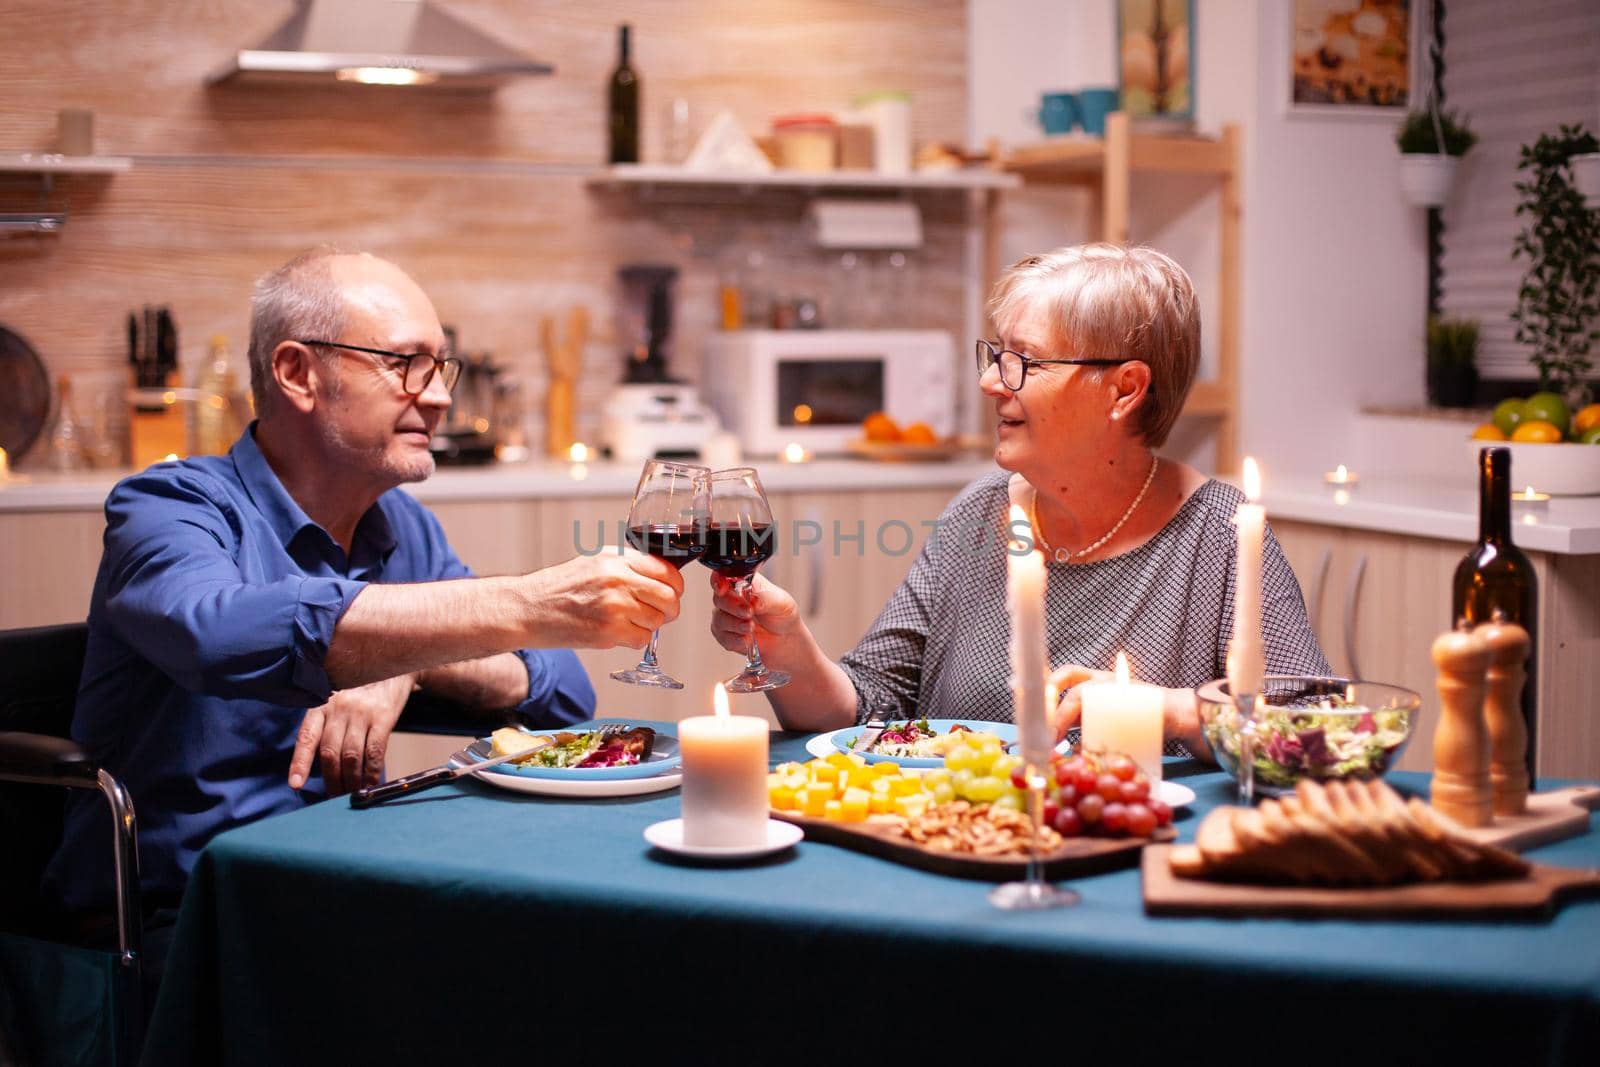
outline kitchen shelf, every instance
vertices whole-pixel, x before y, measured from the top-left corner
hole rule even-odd
[[[1066,137],[1015,148],[1001,156],[998,168],[1030,185],[1065,184],[1086,186],[1094,193],[1101,222],[1101,240],[1122,244],[1129,243],[1130,183],[1134,172],[1189,174],[1220,182],[1218,305],[1218,373],[1214,379],[1195,382],[1184,408],[1186,414],[1216,419],[1216,466],[1219,471],[1233,471],[1238,463],[1237,374],[1239,324],[1241,187],[1239,169],[1240,130],[1236,124],[1225,125],[1220,138],[1134,134],[1128,114],[1116,111],[1107,117],[1105,138]],[[990,288],[999,274],[998,197],[990,196],[984,271]]]
[[[9,153],[0,155],[0,172],[27,173],[46,175],[61,174],[105,174],[125,172],[131,169],[133,161],[128,157],[90,156],[69,156],[51,153]]]
[[[895,175],[866,171],[805,172],[780,170],[768,173],[723,173],[690,171],[680,167],[650,164],[617,164],[601,170],[588,180],[591,185],[645,186],[656,185],[745,188],[931,190],[990,190],[1019,188],[1023,183],[1020,177],[995,170],[974,168]]]

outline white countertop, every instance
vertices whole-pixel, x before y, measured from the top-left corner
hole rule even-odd
[[[404,488],[425,502],[632,495],[639,476],[640,464],[599,462],[584,464],[534,462],[517,464],[441,468],[428,481]],[[775,460],[753,461],[768,492],[847,491],[885,489],[958,488],[996,469],[988,457],[938,462],[879,462],[847,459],[810,461],[796,465]],[[108,470],[78,474],[28,473],[0,483],[0,511],[49,511],[100,510],[111,487],[132,472]]]
[[[1269,517],[1468,543],[1477,538],[1478,507],[1475,489],[1412,478],[1365,477],[1342,495],[1317,477],[1276,476],[1268,483],[1262,499]],[[595,463],[580,465],[537,462],[476,468],[442,468],[426,482],[407,488],[425,502],[513,499],[549,499],[631,494],[638,476],[638,464]],[[757,463],[765,486],[772,492],[813,492],[899,489],[957,489],[996,468],[986,457],[945,462],[887,463],[840,459],[791,464],[771,460]],[[1600,497],[1553,497],[1545,514],[1529,515],[1513,505],[1515,543],[1528,550],[1568,554],[1600,553]],[[128,472],[105,471],[76,475],[37,473],[0,485],[0,511],[99,511],[110,488]]]

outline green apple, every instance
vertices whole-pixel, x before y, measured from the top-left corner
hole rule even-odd
[[[1491,421],[1509,438],[1517,425],[1526,418],[1524,409],[1525,401],[1518,398],[1507,398],[1498,404],[1492,414]]]
[[[1577,439],[1578,443],[1587,444],[1600,444],[1600,426],[1594,426],[1581,434]]]
[[[1564,437],[1571,418],[1570,411],[1564,399],[1557,393],[1546,391],[1533,394],[1523,404],[1523,421],[1545,421],[1557,427]]]

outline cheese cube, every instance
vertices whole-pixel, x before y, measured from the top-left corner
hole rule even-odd
[[[867,791],[859,788],[851,788],[846,790],[841,801],[841,817],[847,821],[864,821],[868,814],[870,799]]]
[[[803,811],[806,816],[815,817],[824,816],[827,804],[834,803],[832,787],[828,785],[818,786],[814,785],[806,788],[803,792]]]
[[[916,818],[925,813],[931,800],[930,796],[924,793],[895,797],[895,812],[908,818]]]
[[[823,814],[824,819],[839,821],[843,819],[842,805],[840,800],[830,800],[826,802]]]

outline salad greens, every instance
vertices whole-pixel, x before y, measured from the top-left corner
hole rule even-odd
[[[1331,701],[1324,706],[1258,707],[1254,717],[1253,763],[1257,782],[1284,788],[1292,787],[1301,777],[1322,780],[1382,776],[1410,736],[1411,712],[1403,708],[1366,708],[1351,706],[1342,701]],[[1203,727],[1206,740],[1225,763],[1236,768],[1239,762],[1238,711],[1231,706],[1219,707]]]
[[[628,748],[621,737],[605,741],[601,730],[582,733],[564,733],[556,735],[556,742],[539,750],[526,759],[513,761],[520,765],[561,768],[580,767],[608,767],[630,765],[639,763],[639,756]]]
[[[952,725],[948,733],[941,735],[935,732],[926,718],[898,723],[891,722],[868,751],[875,755],[908,758],[933,758],[942,756],[967,739],[965,735],[979,736],[961,723]],[[848,747],[854,750],[859,737],[848,741]]]

